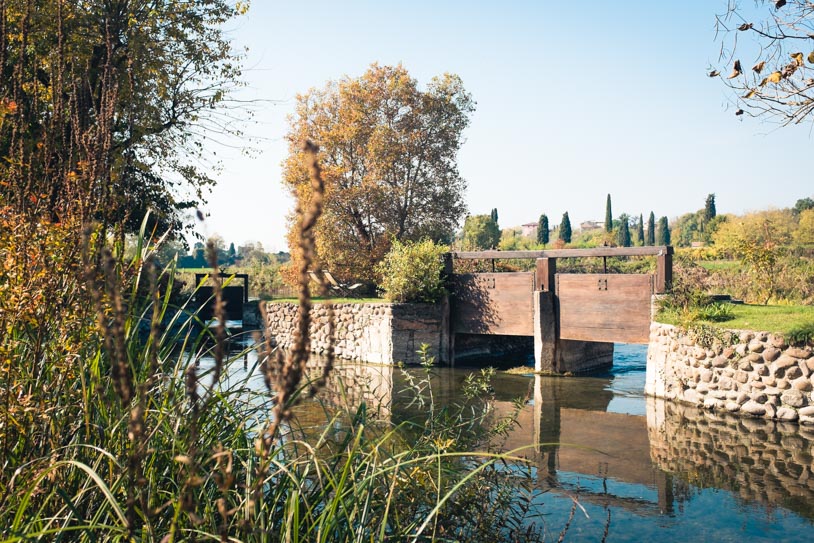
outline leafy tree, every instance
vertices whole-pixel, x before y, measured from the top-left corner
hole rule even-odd
[[[738,114],[746,110],[755,115],[774,119],[785,125],[800,122],[809,118],[814,109],[814,81],[809,72],[809,66],[814,63],[814,52],[809,52],[814,21],[814,11],[810,0],[758,0],[754,1],[730,0],[725,13],[717,16],[717,31],[723,42],[721,49],[728,54],[720,56],[723,66],[710,72],[710,77],[719,77],[737,96]],[[741,59],[754,59],[754,66],[741,66]]]
[[[725,254],[737,257],[740,247],[745,243],[753,245],[765,245],[772,242],[780,246],[787,245],[792,239],[795,222],[791,210],[785,210],[769,210],[751,213],[738,217],[732,217],[728,220],[721,223],[713,236],[713,241],[716,247]]]
[[[637,234],[636,234],[638,245],[644,245],[645,241],[644,227],[643,216],[644,215],[640,214],[637,225]]]
[[[572,235],[572,230],[569,216],[567,210],[563,215],[560,226],[559,231],[558,238],[565,243],[570,243]]]
[[[708,223],[709,222],[716,217],[717,213],[716,214],[715,195],[714,193],[708,195],[705,202],[704,217],[704,221]]]
[[[605,222],[604,224],[606,232],[611,232],[613,229],[613,223],[611,205],[611,196],[609,193],[607,196],[606,205]]]
[[[669,228],[667,216],[663,216],[659,219],[659,223],[657,235],[656,244],[660,246],[663,245],[670,245],[671,241],[670,229]]]
[[[807,197],[806,198],[798,199],[795,204],[793,210],[794,215],[798,215],[805,210],[814,209],[814,199]]]
[[[799,220],[797,228],[794,233],[794,239],[799,245],[808,246],[814,245],[814,208],[810,208],[802,211],[799,215]]]
[[[651,210],[647,225],[647,230],[645,242],[647,246],[655,246],[655,219],[654,214]]]
[[[498,224],[498,212],[497,208],[493,208],[491,211],[491,217],[492,221],[496,224]]]
[[[548,218],[546,214],[542,214],[539,219],[538,223],[537,236],[537,242],[543,245],[549,244],[549,222]]]
[[[703,237],[703,233],[704,217],[703,219],[704,210],[700,210],[696,212],[683,214],[674,221],[671,237],[678,246],[689,247],[693,241],[702,241]]]
[[[631,237],[629,229],[629,223],[627,215],[622,214],[619,220],[620,224],[617,235],[617,245],[624,247],[631,247]]]
[[[92,220],[106,226],[115,225],[120,234],[137,229],[149,208],[156,227],[180,226],[185,211],[200,204],[213,180],[201,170],[203,134],[230,132],[229,93],[240,77],[239,57],[232,51],[223,25],[246,8],[227,0],[188,2],[134,0],[109,2],[31,2],[8,0],[0,3],[0,167],[0,201],[30,215],[44,215],[55,221],[82,224]]]
[[[466,218],[463,229],[462,246],[465,250],[478,250],[493,249],[499,245],[501,237],[501,232],[497,225],[492,219],[491,215],[471,215]]]
[[[301,142],[309,138],[321,148],[319,154],[327,189],[324,214],[316,228],[318,258],[322,265],[336,271],[343,278],[373,279],[375,265],[389,249],[392,240],[449,240],[465,211],[464,195],[465,183],[457,170],[456,157],[475,105],[458,76],[447,74],[434,78],[423,91],[404,67],[373,64],[361,77],[329,82],[323,89],[312,89],[298,97],[289,132],[290,151],[284,165],[283,179],[286,186],[307,201],[311,190]],[[292,223],[289,229],[289,245],[297,243]]]

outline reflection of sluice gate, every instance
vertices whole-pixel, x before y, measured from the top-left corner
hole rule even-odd
[[[512,434],[506,444],[508,450],[534,443],[534,449],[526,449],[525,456],[536,461],[538,486],[547,491],[572,495],[583,502],[623,509],[639,515],[656,515],[668,511],[671,491],[669,478],[651,463],[646,421],[644,417],[605,411],[614,394],[600,386],[577,397],[569,380],[535,376],[533,406],[519,414],[519,430]],[[648,490],[635,496],[614,494],[617,486],[607,481],[616,481]]]
[[[522,455],[534,461],[539,489],[576,497],[582,503],[622,509],[640,516],[671,515],[703,488],[723,489],[748,503],[782,507],[804,518],[814,519],[814,432],[789,424],[717,414],[648,397],[645,416],[608,412],[613,396],[602,379],[567,379],[536,376],[533,381],[532,402],[519,412],[518,424],[505,441],[504,450],[522,449]],[[361,366],[349,364],[337,367],[336,381],[342,381],[340,389],[328,392],[347,407],[357,407],[365,402],[368,410],[396,423],[412,415],[400,392],[407,384],[399,370],[389,366]],[[517,395],[517,380],[495,382],[496,416],[512,413],[516,405],[510,400]],[[433,379],[433,392],[438,399],[453,397],[460,388],[453,378]]]
[[[724,489],[747,501],[770,505],[778,505],[809,519],[814,519],[814,432],[794,424],[758,419],[740,418],[725,414],[703,411],[693,407],[648,397],[647,422],[652,460],[661,469],[675,474],[696,487]]]
[[[533,458],[537,466],[538,485],[545,490],[575,494],[580,501],[619,508],[641,515],[673,514],[678,505],[689,500],[696,489],[713,488],[727,491],[747,502],[782,507],[808,519],[814,519],[814,432],[803,433],[796,425],[717,414],[648,397],[646,417],[606,412],[611,392],[589,394],[592,398],[574,398],[572,392],[559,384],[564,380],[536,377],[534,405],[520,414],[519,427],[509,438],[505,448],[512,449],[531,444],[540,444],[524,455]],[[620,486],[613,482],[628,484],[627,492],[614,493]],[[498,402],[498,410],[510,410],[510,403]],[[641,490],[631,497],[629,484]],[[575,488],[574,479],[586,483]]]

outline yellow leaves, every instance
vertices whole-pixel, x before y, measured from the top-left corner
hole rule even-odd
[[[813,51],[808,55],[807,59],[809,63],[814,64],[814,51]]]
[[[750,89],[743,97],[744,99],[748,99],[752,98],[757,94],[757,90],[755,89]]]
[[[760,74],[763,69],[765,66],[765,61],[760,61],[753,66],[752,69],[755,73]]]
[[[801,52],[797,52],[795,53],[791,53],[790,56],[794,61],[797,67],[798,66],[803,66],[804,64],[803,57],[803,53]]]
[[[763,87],[768,83],[779,83],[782,78],[782,73],[778,71],[775,71],[767,77],[762,80],[759,86]]]
[[[741,65],[739,60],[735,60],[732,73],[729,75],[728,79],[732,79],[742,74]]]
[[[249,11],[250,3],[249,1],[238,1],[235,5],[235,12],[239,15],[245,15]]]

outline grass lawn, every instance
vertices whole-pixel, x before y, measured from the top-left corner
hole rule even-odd
[[[771,305],[767,306],[743,304],[736,304],[732,306],[735,319],[715,324],[719,327],[740,329],[759,330],[781,333],[787,333],[794,329],[806,324],[814,323],[814,306]]]
[[[723,329],[741,329],[786,334],[805,325],[814,326],[814,306],[776,305],[765,306],[761,305],[739,304],[731,304],[734,319],[721,322],[698,321]],[[676,314],[663,313],[657,317],[658,321],[670,324],[681,325]]]

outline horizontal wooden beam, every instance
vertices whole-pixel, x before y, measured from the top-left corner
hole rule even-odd
[[[603,247],[583,249],[563,249],[528,251],[495,251],[451,252],[453,259],[526,259],[549,258],[575,258],[598,257],[645,256],[673,255],[673,246],[645,246],[643,247]]]

